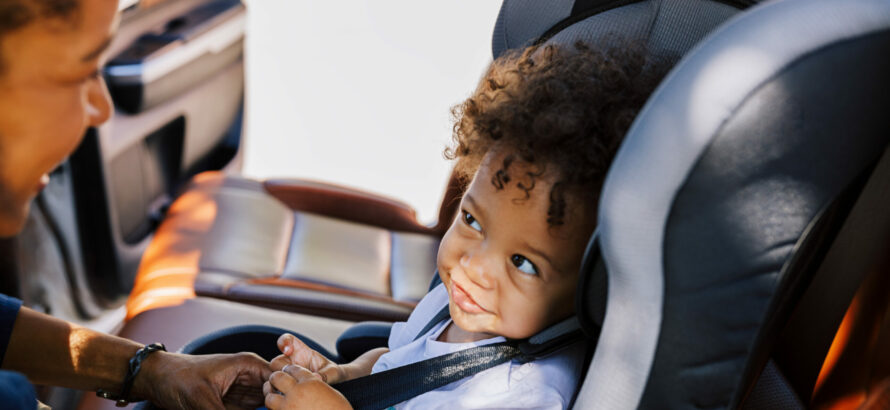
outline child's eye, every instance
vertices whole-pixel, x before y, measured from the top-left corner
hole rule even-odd
[[[465,223],[473,229],[478,231],[482,230],[481,226],[477,220],[470,213],[466,211],[462,211],[463,213],[463,219]]]
[[[515,254],[511,256],[511,261],[516,268],[522,272],[527,274],[534,275],[538,275],[538,271],[535,265],[525,257],[519,254]]]

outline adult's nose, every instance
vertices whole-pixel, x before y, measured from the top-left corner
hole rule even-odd
[[[86,107],[88,118],[89,126],[97,126],[105,122],[110,118],[112,111],[112,103],[111,98],[104,80],[101,76],[92,81],[87,92],[87,103]]]

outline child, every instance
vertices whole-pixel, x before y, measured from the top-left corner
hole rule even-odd
[[[453,109],[455,147],[445,151],[448,158],[457,160],[456,169],[469,184],[460,205],[460,212],[441,241],[436,264],[442,283],[421,300],[407,322],[393,324],[388,347],[369,351],[351,363],[339,365],[307,347],[292,335],[284,334],[277,343],[283,355],[273,360],[273,368],[289,365],[286,373],[275,373],[266,387],[266,405],[272,409],[320,406],[321,402],[314,401],[320,380],[332,384],[476,346],[529,337],[574,313],[574,293],[583,253],[595,225],[598,194],[611,159],[627,129],[659,78],[637,47],[613,48],[602,53],[580,43],[570,47],[535,47],[495,60],[473,96]],[[507,362],[399,404],[396,408],[567,408],[582,371],[584,348],[580,343],[547,357],[529,363]],[[434,315],[447,304],[451,317],[415,339]],[[314,389],[305,389],[305,380],[317,383]]]

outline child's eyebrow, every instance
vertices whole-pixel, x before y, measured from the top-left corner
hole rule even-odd
[[[529,250],[529,253],[533,254],[544,260],[553,270],[558,270],[548,256],[543,252],[537,249],[524,240],[522,241],[523,247]]]
[[[474,216],[477,220],[485,220],[486,213],[484,209],[478,205],[478,204],[471,194],[467,193],[464,197],[465,199],[473,210]]]

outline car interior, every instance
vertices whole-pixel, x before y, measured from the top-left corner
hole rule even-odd
[[[890,192],[890,47],[890,4],[884,0],[504,0],[492,31],[492,57],[535,43],[606,43],[617,34],[642,41],[653,56],[674,66],[632,125],[609,171],[600,200],[597,231],[588,245],[577,290],[576,319],[588,346],[589,363],[571,408],[777,408],[890,408]],[[386,342],[391,322],[404,320],[434,282],[436,248],[457,210],[462,187],[455,175],[446,185],[436,224],[422,225],[410,205],[374,193],[320,181],[293,179],[255,180],[239,176],[243,139],[245,6],[238,0],[121,2],[121,25],[104,72],[116,109],[111,121],[88,132],[80,148],[52,174],[51,184],[37,197],[23,234],[0,242],[1,292],[21,298],[28,307],[143,343],[164,342],[169,350],[199,353],[252,350],[270,360],[279,330],[297,332],[344,361]],[[40,398],[54,408],[111,409],[114,403],[83,392],[45,387]]]

